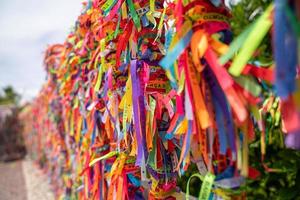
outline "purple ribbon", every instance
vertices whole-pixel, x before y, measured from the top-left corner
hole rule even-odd
[[[134,120],[134,124],[136,135],[138,149],[137,147],[137,156],[136,163],[134,163],[138,166],[141,166],[143,158],[146,158],[146,153],[147,153],[144,147],[146,146],[145,135],[145,113],[144,98],[142,94],[143,90],[141,92],[141,83],[139,78],[137,72],[138,63],[137,60],[132,60],[131,62],[130,73],[131,71],[132,89],[133,108]]]
[[[206,67],[204,70],[204,76],[210,87],[212,94],[213,98],[216,99],[217,102],[220,106],[223,113],[223,118],[225,121],[225,125],[227,128],[229,139],[229,144],[233,153],[236,153],[235,138],[234,128],[231,114],[229,110],[229,107],[227,103],[225,95],[222,90],[215,76],[209,67]]]

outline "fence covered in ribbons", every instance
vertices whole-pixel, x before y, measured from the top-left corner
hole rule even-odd
[[[58,199],[181,199],[189,196],[190,192],[201,199],[229,198],[244,199],[249,192],[244,188],[253,181],[257,180],[269,173],[289,170],[280,166],[272,167],[267,157],[269,146],[285,149],[285,133],[292,133],[292,137],[296,137],[299,130],[299,113],[293,95],[297,96],[296,88],[297,66],[297,40],[298,27],[294,7],[278,1],[275,10],[272,4],[259,19],[232,42],[232,33],[230,29],[230,12],[221,1],[179,1],[145,0],[139,1],[129,0],[103,1],[93,0],[84,4],[84,8],[75,25],[74,29],[68,36],[64,44],[51,45],[46,51],[44,62],[47,79],[39,95],[23,112],[21,117],[25,124],[25,134],[27,146],[32,155],[48,173]],[[259,66],[252,58],[263,37],[269,32],[274,22],[275,35],[274,40],[275,62],[268,66]],[[193,183],[193,178],[183,182],[185,186],[181,186],[179,182],[192,167],[194,176],[201,180],[202,186]],[[258,149],[254,156],[250,144],[255,144]],[[287,43],[282,43],[287,38],[294,45],[292,49]],[[282,33],[279,29],[284,26],[290,30]],[[295,138],[289,146],[297,147]],[[260,157],[253,163],[253,157]]]

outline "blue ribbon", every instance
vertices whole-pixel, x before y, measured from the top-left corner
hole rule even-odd
[[[277,90],[277,94],[282,97],[285,98],[295,91],[296,87],[295,81],[298,57],[297,59],[297,43],[298,43],[296,35],[293,30],[290,24],[289,24],[287,16],[285,12],[285,6],[288,6],[287,0],[275,0],[275,18],[274,16],[275,21],[274,28],[275,28],[274,35],[275,35],[274,40],[274,51],[276,66],[276,80],[275,85]]]
[[[173,78],[174,76],[175,78],[174,73],[175,75],[174,69],[171,68],[171,67],[180,55],[185,49],[189,44],[192,36],[193,35],[193,31],[191,30],[181,39],[180,39],[173,49],[171,49],[168,53],[159,63],[166,71],[170,71]]]

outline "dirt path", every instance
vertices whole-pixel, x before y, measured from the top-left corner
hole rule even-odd
[[[54,196],[50,189],[46,175],[36,168],[36,166],[30,161],[26,159],[25,160],[6,163],[0,163],[0,200],[54,200]]]
[[[0,179],[0,199],[3,200],[25,200],[27,199],[26,190],[25,179],[23,173],[22,165],[22,161],[15,161],[17,162],[1,163],[0,164],[0,174],[1,172]]]

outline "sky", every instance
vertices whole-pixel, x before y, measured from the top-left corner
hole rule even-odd
[[[28,101],[35,97],[45,81],[45,73],[42,65],[44,53],[48,45],[56,43],[63,43],[74,24],[81,11],[83,0],[0,0],[0,88],[10,85],[13,86],[22,97],[23,102]]]
[[[45,81],[45,74],[43,66],[43,62],[44,52],[48,45],[56,43],[63,43],[68,34],[74,25],[77,18],[80,14],[83,0],[0,0],[0,89],[8,85],[12,85],[22,97],[24,102],[30,100],[37,95],[42,85]]]

